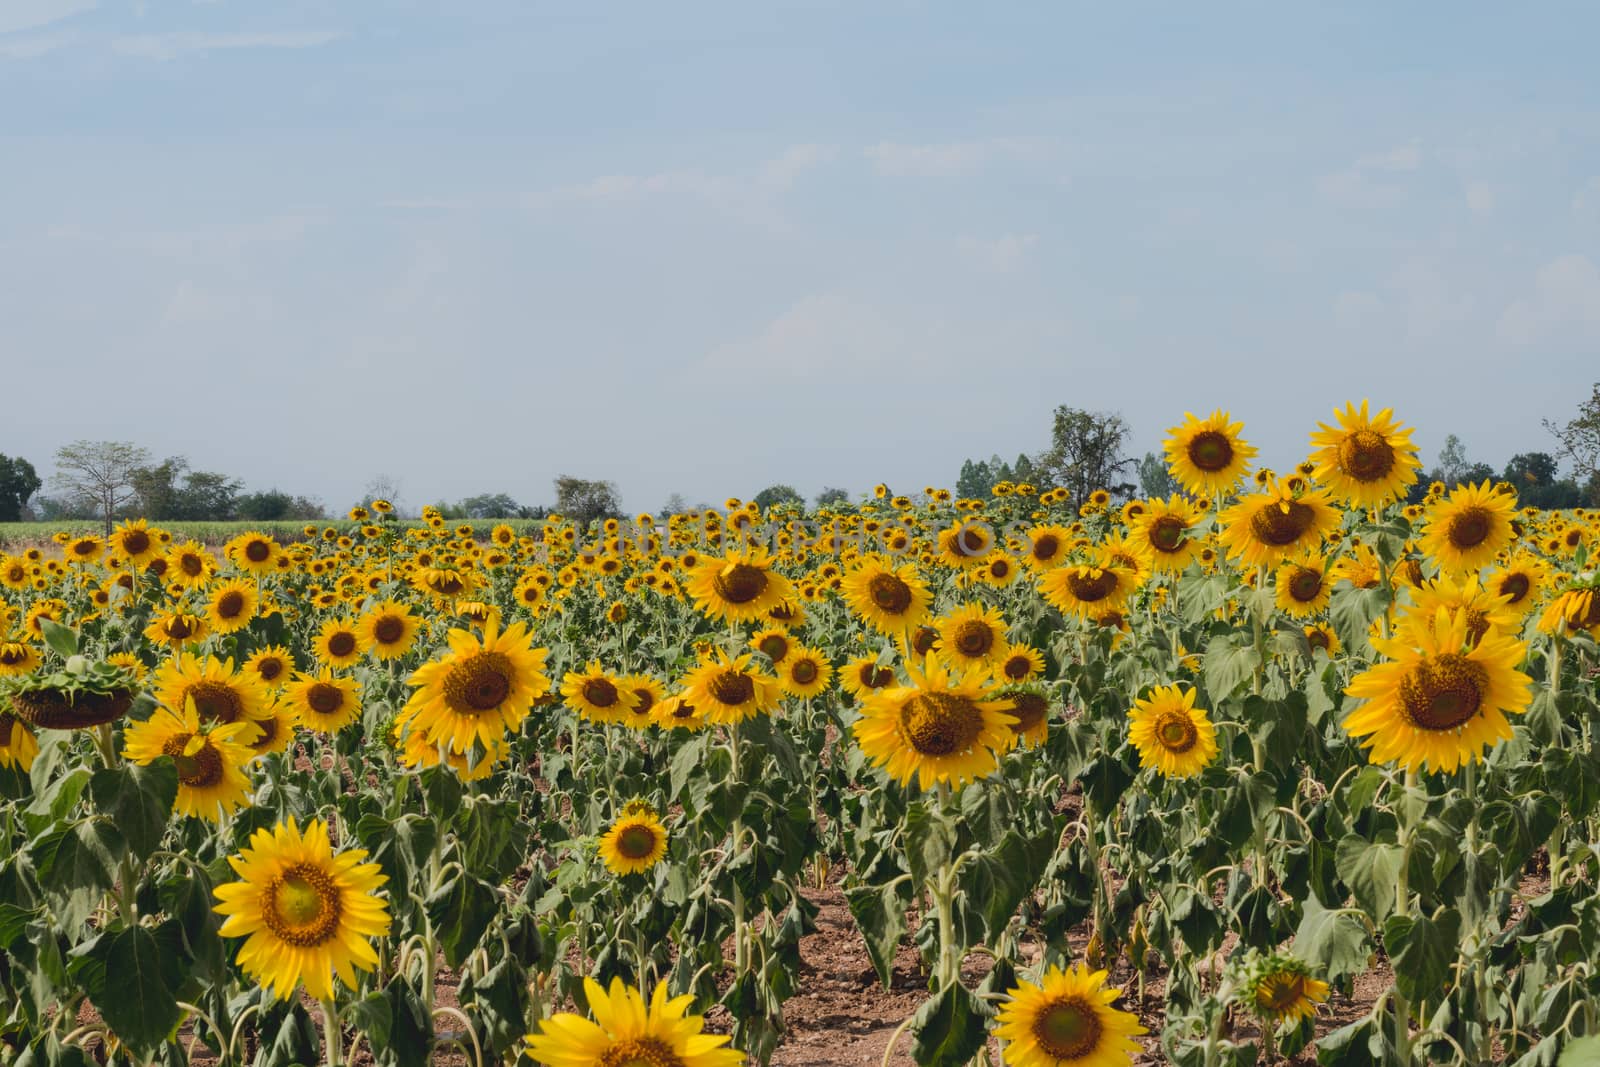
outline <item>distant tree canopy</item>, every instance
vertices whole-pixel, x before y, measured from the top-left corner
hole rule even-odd
[[[1153,452],[1148,452],[1137,462],[1137,470],[1141,491],[1148,497],[1165,499],[1177,493],[1180,487],[1171,474],[1164,456]]]
[[[1580,404],[1577,415],[1562,425],[1545,420],[1544,426],[1557,440],[1559,457],[1567,459],[1573,466],[1573,482],[1580,486],[1589,505],[1600,506],[1600,382],[1593,384],[1591,396]]]
[[[134,480],[136,472],[148,465],[150,458],[147,450],[128,442],[79,440],[58,449],[55,455],[57,471],[53,482],[67,499],[68,504],[101,517],[108,537],[114,520],[125,507],[137,499]]]
[[[818,509],[848,504],[851,498],[847,490],[835,487],[824,487],[815,498],[815,505]]]
[[[319,501],[302,496],[292,496],[275,488],[270,490],[245,494],[237,497],[235,510],[237,519],[260,522],[294,520],[312,520],[326,518],[325,510]]]
[[[555,479],[556,498],[556,511],[584,528],[595,521],[620,515],[622,510],[620,499],[616,485],[612,481],[583,479],[563,474]]]
[[[1035,465],[1043,481],[1066,490],[1074,504],[1082,504],[1094,490],[1104,488],[1117,495],[1131,494],[1137,487],[1126,479],[1126,472],[1137,463],[1123,454],[1131,430],[1121,415],[1113,412],[1092,412],[1063,405],[1055,409],[1050,448],[1038,457]]]
[[[42,481],[29,461],[20,457],[9,457],[0,453],[0,522],[13,522],[21,520],[30,499],[42,486]]]
[[[140,514],[152,520],[201,521],[226,521],[235,517],[241,483],[217,472],[188,470],[188,460],[182,457],[170,457],[160,464],[135,468],[130,475],[138,501]]]
[[[791,486],[784,484],[776,484],[767,487],[756,494],[752,501],[764,510],[780,505],[788,505],[804,508],[804,499],[798,491]]]

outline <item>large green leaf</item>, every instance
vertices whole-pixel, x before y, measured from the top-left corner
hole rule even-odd
[[[937,873],[952,857],[956,839],[954,830],[939,810],[924,803],[919,802],[909,805],[905,815],[903,837],[907,861],[915,886],[931,885]]]
[[[1354,834],[1342,838],[1337,846],[1335,863],[1339,876],[1350,888],[1360,906],[1376,920],[1381,920],[1394,910],[1398,876],[1404,853],[1400,846],[1370,842]]]
[[[1385,948],[1391,960],[1396,987],[1413,1002],[1425,997],[1437,998],[1459,949],[1461,918],[1454,908],[1440,908],[1432,917],[1391,915],[1383,925]]]
[[[893,888],[864,886],[848,889],[845,894],[851,914],[863,937],[867,954],[884,988],[890,987],[895,954],[906,929],[904,908]]]
[[[113,884],[115,867],[125,849],[125,841],[113,825],[101,818],[93,818],[55,830],[33,843],[29,851],[42,884],[50,889],[64,893],[79,889],[109,890]]]
[[[426,909],[434,927],[449,966],[457,967],[478,945],[497,913],[498,899],[494,887],[473,875],[463,874],[455,876],[426,900]]]
[[[73,950],[69,969],[114,1033],[125,1043],[149,1055],[172,1035],[182,1016],[175,995],[183,980],[183,939],[175,919],[153,928],[138,926],[100,935]]]
[[[919,1067],[961,1067],[971,1060],[986,1041],[986,1026],[982,1003],[958,982],[954,982],[924,1002],[915,1015],[912,1026],[915,1037],[913,1056]]]
[[[1314,895],[1304,901],[1302,918],[1293,942],[1293,952],[1299,958],[1320,968],[1328,980],[1336,982],[1345,976],[1364,973],[1371,951],[1366,925],[1356,917],[1344,912],[1327,910]]]
[[[162,841],[177,793],[178,777],[175,763],[169,759],[160,759],[146,766],[131,764],[97,770],[89,782],[89,792],[97,810],[111,820],[121,832],[134,854],[142,858],[155,851]]]

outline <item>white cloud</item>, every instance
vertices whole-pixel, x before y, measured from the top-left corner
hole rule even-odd
[[[864,148],[863,153],[880,175],[902,177],[947,177],[969,173],[980,169],[993,160],[1032,154],[1041,146],[1037,140],[1024,138],[995,138],[976,141],[924,144],[911,144],[883,142]]]
[[[1533,292],[1510,303],[1498,322],[1498,334],[1502,340],[1517,346],[1530,345],[1549,338],[1571,334],[1587,339],[1600,339],[1600,269],[1585,255],[1570,254],[1559,257],[1539,268],[1534,279]]]
[[[5,0],[0,5],[0,33],[11,33],[47,25],[96,8],[98,0]]]
[[[1022,264],[1029,250],[1039,242],[1039,235],[1035,233],[1009,234],[993,240],[965,238],[957,242],[962,253],[983,269],[999,273],[1009,272]]]
[[[891,360],[906,344],[905,332],[868,306],[836,292],[805,296],[781,313],[755,336],[719,346],[704,359],[705,370],[747,375],[755,368],[769,378],[814,381],[830,370],[855,372]]]
[[[70,34],[48,34],[0,41],[0,58],[15,59],[27,59],[36,58],[57,50],[75,41],[75,36]]]
[[[1572,205],[1572,209],[1575,215],[1584,221],[1593,222],[1600,221],[1600,176],[1592,178],[1575,194]]]
[[[789,188],[799,176],[806,172],[831,162],[837,157],[838,149],[836,145],[810,144],[798,144],[790,147],[778,156],[764,164],[761,171],[761,178],[766,184],[783,189]]]
[[[1335,319],[1339,326],[1350,329],[1359,328],[1372,322],[1383,310],[1383,300],[1370,292],[1344,291],[1336,299],[1334,305]]]
[[[118,38],[112,42],[113,49],[121,54],[160,61],[168,61],[191,53],[204,53],[215,50],[263,48],[298,49],[320,47],[340,38],[341,34],[335,31],[287,31],[258,33],[218,33],[182,32],[132,35]]]
[[[1469,208],[1475,216],[1486,217],[1492,214],[1495,206],[1495,199],[1493,191],[1487,183],[1479,181],[1470,182],[1465,191],[1465,197]]]
[[[1425,157],[1417,144],[1411,143],[1360,157],[1350,166],[1319,178],[1316,184],[1318,192],[1326,198],[1345,203],[1367,205],[1392,199],[1400,192],[1399,177],[1419,170]]]

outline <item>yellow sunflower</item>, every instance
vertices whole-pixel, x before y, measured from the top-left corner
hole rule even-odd
[[[997,673],[998,677],[1010,683],[1020,683],[1030,681],[1042,673],[1045,664],[1043,656],[1037,649],[1024,645],[1012,645],[1005,657],[1001,660]]]
[[[939,639],[935,647],[942,661],[958,669],[976,668],[991,669],[1009,654],[1010,646],[1006,636],[1006,622],[997,608],[985,608],[982,604],[970,603],[944,617],[938,624]]]
[[[630,804],[629,809],[622,814],[599,840],[599,853],[607,869],[618,875],[642,874],[650,869],[667,854],[668,833],[655,811],[645,805]]]
[[[399,758],[403,765],[416,771],[446,764],[464,782],[486,779],[492,775],[496,764],[505,758],[510,750],[508,742],[501,737],[488,744],[484,750],[465,753],[454,751],[447,742],[430,743],[420,730],[412,729],[405,733],[400,749]]]
[[[585,719],[597,723],[623,723],[638,699],[636,694],[622,686],[619,680],[604,670],[598,661],[589,661],[583,672],[567,672],[562,681],[560,692],[567,705]]]
[[[910,685],[874,690],[862,696],[862,716],[852,728],[862,752],[904,786],[915,776],[920,788],[927,789],[942,781],[957,787],[995,772],[998,752],[1010,746],[1011,703],[990,686],[986,670],[953,672],[931,654],[923,659],[920,669],[910,669]]]
[[[1021,556],[1022,562],[1031,569],[1042,571],[1049,570],[1064,561],[1071,549],[1073,538],[1071,531],[1059,525],[1041,525],[1030,528],[1025,534],[1026,549]]]
[[[1547,634],[1563,636],[1567,634],[1586,630],[1600,635],[1600,581],[1589,579],[1569,583],[1554,596],[1541,614],[1538,624],[1540,631]]]
[[[291,652],[283,646],[274,645],[263,648],[255,652],[244,664],[243,673],[258,678],[269,687],[275,689],[280,688],[290,679],[296,668],[296,664]]]
[[[1394,421],[1392,409],[1385,408],[1374,417],[1370,415],[1369,402],[1364,399],[1359,409],[1349,402],[1342,411],[1335,409],[1338,428],[1319,422],[1319,430],[1311,435],[1313,471],[1312,476],[1346,504],[1362,507],[1381,506],[1405,495],[1407,488],[1417,481],[1421,464],[1410,438],[1411,431]]]
[[[1516,668],[1527,652],[1524,642],[1489,629],[1475,645],[1470,645],[1468,613],[1440,608],[1433,617],[1413,616],[1402,619],[1392,639],[1374,638],[1374,647],[1388,659],[1353,678],[1345,693],[1365,701],[1345,719],[1345,729],[1369,748],[1374,762],[1396,762],[1409,770],[1424,769],[1451,772],[1468,761],[1484,759],[1484,749],[1513,736],[1506,714],[1524,712],[1531,699],[1531,679]]]
[[[819,650],[797,645],[792,652],[778,667],[778,683],[781,689],[790,696],[805,698],[815,697],[826,691],[832,679],[833,671],[825,656]]]
[[[391,600],[384,600],[371,608],[358,619],[355,627],[359,643],[379,659],[386,661],[401,657],[414,646],[420,627],[420,622],[410,611],[409,607]]]
[[[1139,547],[1152,569],[1159,573],[1179,573],[1187,567],[1201,547],[1201,543],[1192,532],[1203,516],[1187,500],[1175,494],[1167,500],[1152,499],[1133,523],[1131,541]]]
[[[1331,658],[1337,655],[1341,646],[1337,636],[1330,626],[1318,623],[1304,626],[1303,631],[1309,647],[1313,650],[1321,649]]]
[[[1263,954],[1253,948],[1243,962],[1238,997],[1249,1011],[1265,1022],[1274,1025],[1295,1024],[1314,1015],[1318,1005],[1326,1001],[1330,988],[1325,981],[1312,977],[1309,965],[1304,961],[1282,952]]]
[[[1181,778],[1198,774],[1215,759],[1219,751],[1216,739],[1216,731],[1205,710],[1195,707],[1196,690],[1184,690],[1178,685],[1153,687],[1148,697],[1136,700],[1129,712],[1129,739],[1139,753],[1141,766],[1156,768],[1163,776]]]
[[[279,566],[279,558],[282,552],[281,546],[269,535],[256,531],[248,531],[235,537],[224,546],[224,554],[246,573],[257,576],[263,576],[275,572]]]
[[[38,667],[41,657],[36,647],[28,642],[9,641],[0,641],[0,678],[20,676],[31,672]]]
[[[1031,688],[1019,688],[1005,690],[1004,697],[1013,703],[1009,712],[1015,720],[1009,727],[1012,744],[1027,747],[1037,747],[1043,745],[1047,737],[1050,705],[1048,698],[1044,693]]]
[[[332,1000],[335,974],[346,987],[356,987],[355,969],[371,972],[379,962],[370,940],[388,935],[391,923],[386,901],[375,894],[387,879],[378,864],[365,862],[367,851],[351,848],[335,855],[325,823],[313,820],[302,833],[292,816],[287,823],[254,831],[249,846],[228,860],[240,881],[215,887],[216,911],[226,917],[219,931],[223,936],[248,938],[237,954],[242,968],[279,999],[287,1001],[301,984],[313,998]]]
[[[936,540],[939,562],[948,567],[959,570],[975,569],[981,566],[995,546],[994,533],[986,524],[973,518],[958,521],[938,533]]]
[[[445,740],[456,752],[466,753],[476,739],[487,747],[521,725],[537,699],[550,691],[550,681],[543,671],[548,650],[531,647],[526,624],[519,622],[499,632],[497,619],[489,621],[481,642],[469,630],[452,629],[447,637],[451,652],[444,659],[423,665],[413,672],[407,683],[416,689],[398,717],[404,725],[421,731],[431,745]]]
[[[164,756],[174,759],[179,783],[174,808],[179,814],[197,816],[215,822],[249,804],[251,783],[241,769],[254,756],[243,742],[243,733],[259,734],[259,728],[247,722],[204,725],[191,699],[181,714],[167,708],[157,708],[148,719],[130,723],[124,735],[124,756],[136,764],[147,765]]]
[[[894,635],[920,623],[926,617],[931,596],[914,563],[895,564],[887,558],[873,555],[865,557],[843,577],[842,592],[846,603],[857,616],[881,634]]]
[[[998,1011],[996,1033],[1001,1040],[1004,1062],[1011,1067],[1125,1067],[1141,1049],[1134,1038],[1145,1031],[1134,1014],[1111,1007],[1122,991],[1105,985],[1108,973],[1078,964],[1066,971],[1052,965],[1037,985],[1024,979],[1008,993],[1008,1000]]]
[[[1075,564],[1057,568],[1045,574],[1039,582],[1039,590],[1046,600],[1064,614],[1083,619],[1106,611],[1119,609],[1135,589],[1132,573],[1113,565],[1093,565]]]
[[[1326,560],[1319,552],[1307,551],[1294,558],[1283,562],[1276,571],[1274,591],[1276,607],[1293,617],[1306,618],[1319,614],[1328,607],[1334,580],[1328,573]]]
[[[688,575],[687,588],[697,607],[709,617],[735,622],[744,622],[768,616],[772,609],[783,604],[794,595],[789,580],[775,570],[769,553],[763,548],[734,549],[724,557],[703,559]]]
[[[1542,559],[1527,552],[1518,552],[1484,579],[1484,585],[1494,595],[1505,598],[1507,609],[1520,616],[1526,616],[1535,606],[1549,577],[1550,568]]]
[[[752,664],[753,656],[749,653],[733,659],[715,647],[685,677],[682,684],[686,697],[706,720],[716,725],[731,725],[770,711],[779,703],[780,691],[775,678],[758,672]]]
[[[741,1052],[721,1047],[729,1042],[729,1036],[703,1033],[704,1018],[687,1013],[695,997],[688,994],[669,999],[665,982],[657,985],[648,1005],[638,990],[624,986],[620,978],[612,979],[609,993],[591,978],[583,979],[587,1003],[597,1022],[572,1013],[559,1013],[539,1023],[540,1032],[526,1037],[528,1055],[548,1067],[737,1067],[745,1061]]]
[[[1228,413],[1217,410],[1208,418],[1200,419],[1186,412],[1184,424],[1169,429],[1164,448],[1172,475],[1185,490],[1195,495],[1211,497],[1229,493],[1244,475],[1258,450],[1239,437],[1244,424],[1232,421]]]
[[[1407,589],[1412,602],[1403,608],[1403,614],[1432,618],[1440,608],[1466,612],[1468,642],[1475,645],[1490,628],[1514,637],[1521,628],[1522,616],[1510,608],[1506,597],[1494,593],[1480,584],[1477,576],[1470,576],[1458,582],[1442,572],[1438,577]]]
[[[877,654],[869,654],[850,659],[840,673],[840,686],[858,699],[874,691],[892,687],[897,680],[893,668],[879,664]]]
[[[1510,545],[1514,536],[1512,523],[1516,513],[1515,494],[1502,491],[1486,480],[1480,486],[1460,485],[1447,498],[1427,509],[1424,529],[1419,541],[1420,548],[1437,562],[1441,570],[1453,574],[1476,571],[1493,561],[1499,553]]]
[[[622,714],[619,721],[624,725],[637,730],[644,730],[653,724],[652,709],[665,698],[665,689],[660,681],[648,674],[630,674],[619,679],[619,685],[624,691],[632,694],[636,702]]]
[[[157,614],[144,630],[144,636],[154,643],[167,645],[176,649],[202,640],[207,634],[207,622],[198,616],[180,611],[165,611]]]
[[[295,714],[291,708],[275,699],[263,715],[250,721],[258,728],[257,736],[245,745],[254,756],[258,757],[286,751],[294,741]]]
[[[666,729],[685,729],[698,732],[711,724],[688,699],[686,693],[681,692],[667,697],[655,705],[651,713],[652,719],[656,725]]]
[[[252,722],[266,713],[270,700],[265,684],[252,674],[235,670],[233,659],[219,660],[213,657],[201,658],[186,652],[162,663],[151,680],[156,700],[175,713],[188,708],[191,702],[202,724],[245,725],[241,742],[246,743],[254,739],[256,728]]]
[[[344,619],[335,617],[325,620],[311,643],[314,655],[324,663],[330,666],[342,667],[352,665],[360,659],[363,651],[360,636],[354,624]]]
[[[0,767],[15,768],[25,775],[29,772],[39,751],[36,738],[27,724],[8,712],[0,712]]]
[[[361,708],[358,682],[352,678],[335,677],[329,668],[323,667],[318,673],[310,675],[300,674],[285,689],[285,696],[294,710],[299,723],[312,731],[330,735],[335,734],[356,720]]]
[[[788,633],[784,628],[774,626],[761,629],[752,636],[748,646],[767,656],[768,660],[775,665],[780,663],[798,643]]]
[[[166,543],[164,530],[152,529],[144,519],[129,519],[119,524],[111,534],[110,545],[114,558],[122,560],[136,568],[141,568],[161,553]]]
[[[221,583],[210,591],[206,604],[206,618],[211,629],[220,634],[230,634],[246,628],[257,612],[258,602],[254,584],[238,580],[232,580]]]
[[[1263,492],[1245,495],[1219,515],[1222,526],[1220,539],[1230,557],[1238,558],[1247,566],[1274,565],[1301,551],[1318,547],[1326,534],[1338,526],[1340,517],[1324,489],[1307,489],[1297,492],[1283,482],[1271,481]]]

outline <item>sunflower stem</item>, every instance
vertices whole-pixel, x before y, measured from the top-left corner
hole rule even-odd
[[[1399,813],[1397,840],[1401,853],[1396,879],[1395,915],[1404,918],[1409,916],[1410,898],[1408,868],[1413,832],[1413,806],[1410,801],[1410,795],[1417,783],[1417,772],[1409,767],[1405,773]],[[1410,1029],[1410,1003],[1396,983],[1391,990],[1398,1064],[1407,1067],[1412,1061],[1412,1047]]]
[[[325,1054],[326,1067],[341,1067],[343,1050],[342,1031],[337,1005],[331,997],[321,1001],[323,1015]]]

